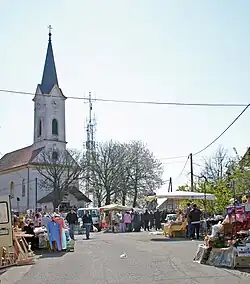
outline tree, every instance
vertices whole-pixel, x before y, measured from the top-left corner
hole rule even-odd
[[[53,203],[54,209],[58,207],[69,188],[74,186],[78,188],[79,186],[79,179],[81,178],[85,164],[85,159],[81,153],[75,150],[61,150],[63,151],[55,150],[44,150],[39,154],[35,164],[37,170],[42,177],[40,181],[40,186],[46,189],[50,192],[53,191]]]
[[[163,172],[163,168],[161,162],[155,158],[153,154],[149,150],[142,142],[138,141],[133,141],[127,145],[127,151],[126,162],[127,176],[129,179],[128,185],[130,196],[132,199],[133,208],[137,205],[139,200],[144,197],[148,194],[153,194],[155,190],[159,188],[163,183],[162,176]]]
[[[123,160],[125,156],[124,146],[119,142],[107,141],[109,142],[99,143],[95,150],[93,151],[91,156],[90,171],[91,171],[90,178],[90,182],[93,192],[96,197],[98,202],[98,206],[100,207],[104,201],[106,205],[110,204],[112,196],[114,195],[117,190],[118,185],[121,183],[121,176],[123,176],[123,168],[121,165]]]
[[[109,204],[112,202],[121,202],[124,206],[127,201],[131,201],[134,207],[136,206],[138,201],[148,193],[158,188],[162,183],[162,176],[163,170],[160,162],[154,158],[153,154],[140,142],[135,141],[128,143],[123,143],[111,141],[108,142],[100,143],[92,154],[91,165],[91,175],[90,179],[94,194],[97,198],[99,207],[102,203]]]
[[[219,147],[215,153],[208,160],[204,160],[204,166],[201,172],[201,175],[205,176],[209,182],[215,184],[224,177],[228,169],[228,165],[229,165],[231,161],[228,155],[228,151],[220,145]]]

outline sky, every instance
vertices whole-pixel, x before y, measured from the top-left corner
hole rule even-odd
[[[66,96],[87,97],[90,90],[95,98],[123,100],[204,103],[249,103],[250,77],[250,48],[249,25],[250,1],[212,0],[180,0],[176,1],[162,0],[128,0],[124,1],[110,0],[103,1],[91,0],[17,1],[0,0],[1,21],[0,30],[1,37],[0,54],[0,89],[4,89],[27,92],[35,92],[37,85],[41,82],[48,40],[48,25],[52,25],[52,41],[60,87]],[[94,102],[93,107],[96,118],[96,141],[103,141],[111,139],[120,141],[143,140],[147,146],[164,164],[164,180],[173,177],[173,187],[190,182],[189,171],[189,163],[180,177],[186,158],[174,159],[165,159],[176,156],[186,156],[203,148],[224,130],[241,111],[243,107],[220,108],[146,105],[98,102]],[[0,152],[3,154],[33,144],[33,104],[31,96],[0,93]],[[250,114],[248,110],[233,127],[214,144],[198,156],[194,156],[194,172],[199,173],[199,165],[222,144],[231,154],[234,146],[239,154],[243,154],[249,145],[250,137],[248,130]],[[88,105],[82,100],[74,100],[68,99],[66,103],[66,115],[68,148],[81,149],[86,137],[86,121],[88,113]],[[166,185],[161,192],[166,191]]]

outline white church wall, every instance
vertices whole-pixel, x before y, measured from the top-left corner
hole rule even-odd
[[[19,209],[22,212],[28,209],[35,209],[36,205],[36,177],[37,179],[37,201],[51,192],[49,190],[41,187],[40,185],[41,175],[35,169],[26,167],[19,170],[14,171],[0,174],[0,196],[8,195],[13,195],[12,196],[11,203],[12,209],[15,210]],[[12,194],[11,189],[11,183],[14,183],[14,191],[13,189],[14,194]],[[21,199],[18,203],[17,198]]]
[[[23,168],[18,170],[10,172],[0,174],[0,194],[1,196],[6,195],[12,195],[11,204],[13,209],[17,210],[18,204],[17,198],[20,198],[19,207],[20,205],[20,210],[24,208],[25,209],[26,209],[27,203],[27,195],[28,173],[28,168]],[[11,192],[11,183],[13,183],[13,192]]]

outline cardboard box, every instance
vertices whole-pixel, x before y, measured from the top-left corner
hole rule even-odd
[[[250,256],[237,256],[235,262],[236,268],[250,268]]]

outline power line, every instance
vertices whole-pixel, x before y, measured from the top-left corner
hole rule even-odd
[[[190,156],[188,154],[188,156],[184,165],[180,173],[177,177],[176,179],[177,179],[181,176],[182,176],[183,173],[186,167]]]
[[[218,139],[224,135],[239,118],[243,115],[250,105],[249,103],[241,112],[230,124],[224,131],[211,142],[208,145],[192,155],[197,155],[204,151],[217,141]]]
[[[94,100],[92,101],[107,102],[116,103],[137,104],[160,105],[176,106],[197,107],[245,107],[248,105],[246,104],[226,103],[195,103],[177,102],[173,102],[153,101],[147,101],[127,100],[118,100],[112,99],[96,98],[91,100]],[[36,93],[17,91],[4,89],[0,89],[0,92],[5,93],[34,96],[36,95],[38,96],[42,96],[55,97],[57,96],[53,96],[44,94],[34,94]],[[88,98],[82,97],[69,96],[68,99],[81,100],[89,100]]]

